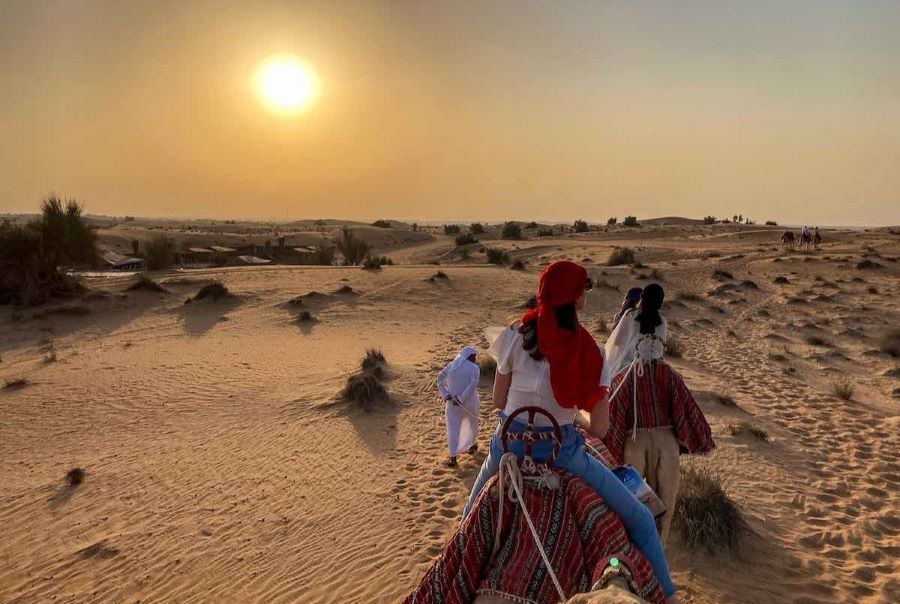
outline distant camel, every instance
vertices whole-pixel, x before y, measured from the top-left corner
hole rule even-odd
[[[819,232],[817,231],[816,231],[813,236],[813,244],[816,250],[819,250],[820,246],[822,242],[822,238]]]
[[[801,246],[806,245],[806,251],[809,251],[814,239],[812,237],[808,232],[801,234],[800,243]]]
[[[793,250],[796,241],[794,233],[791,231],[785,231],[781,237],[782,251],[789,249]]]

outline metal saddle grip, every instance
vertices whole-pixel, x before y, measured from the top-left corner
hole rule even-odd
[[[525,445],[524,461],[520,464],[523,471],[530,474],[538,474],[550,469],[561,450],[562,434],[559,424],[551,414],[542,408],[534,406],[520,408],[509,414],[502,426],[500,435],[503,453],[509,452],[509,441],[523,441]],[[544,463],[537,464],[533,461],[533,446],[536,441],[554,441],[553,450]],[[538,413],[548,418],[554,430],[540,432],[535,429],[534,419]],[[513,421],[522,414],[527,414],[526,430],[522,432],[509,432]]]

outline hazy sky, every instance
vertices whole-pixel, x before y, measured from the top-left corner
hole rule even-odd
[[[33,210],[42,194],[53,191],[83,199],[91,212],[151,216],[276,217],[605,220],[607,216],[729,215],[823,224],[899,224],[900,215],[900,1],[727,2],[556,1],[222,2],[0,0],[0,211]],[[278,53],[295,53],[315,69],[321,81],[321,95],[307,111],[291,119],[274,114],[259,102],[252,87],[253,72],[266,57]]]

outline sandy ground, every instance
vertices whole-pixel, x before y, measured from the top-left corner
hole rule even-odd
[[[719,444],[716,454],[698,461],[719,470],[752,529],[739,556],[685,552],[674,533],[669,544],[670,559],[684,602],[900,602],[900,428],[898,395],[900,362],[880,350],[880,339],[900,322],[900,238],[886,230],[829,232],[820,252],[781,254],[774,230],[707,229],[687,226],[501,244],[529,264],[525,272],[476,264],[479,258],[448,265],[450,241],[439,238],[392,254],[401,263],[443,258],[442,266],[401,264],[375,273],[353,268],[279,267],[207,270],[156,275],[170,293],[124,292],[130,276],[91,281],[97,292],[59,312],[0,309],[0,383],[25,377],[24,387],[0,389],[0,602],[132,602],[141,601],[379,602],[397,600],[411,589],[453,529],[483,456],[461,457],[459,468],[446,468],[443,417],[431,384],[437,370],[465,343],[482,347],[481,328],[505,323],[534,288],[539,265],[554,258],[590,259],[590,272],[606,281],[590,295],[584,321],[600,338],[626,287],[647,281],[654,268],[666,289],[670,333],[681,342],[684,358],[673,360],[701,401]],[[381,347],[390,364],[392,403],[371,413],[335,403],[335,396],[368,347]],[[635,246],[643,268],[601,266],[614,244]],[[182,304],[213,277],[226,284],[234,298]],[[729,435],[727,425],[745,420],[769,432],[769,443]],[[494,427],[489,380],[482,381],[482,446]],[[66,487],[64,473],[75,465],[87,470],[83,485]],[[850,401],[835,397],[831,382],[847,379],[855,388]],[[292,320],[301,308],[319,319],[303,327]],[[734,397],[737,408],[717,403],[719,392]],[[881,268],[857,269],[865,254]],[[314,290],[301,307],[286,301]],[[715,267],[728,271],[734,279],[712,277]],[[440,268],[450,279],[427,281]],[[346,284],[357,293],[335,293]]]

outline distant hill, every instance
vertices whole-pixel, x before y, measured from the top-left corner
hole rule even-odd
[[[670,226],[679,226],[700,225],[705,223],[702,219],[692,219],[684,217],[658,217],[660,218],[644,219],[639,219],[640,224],[647,225]]]

